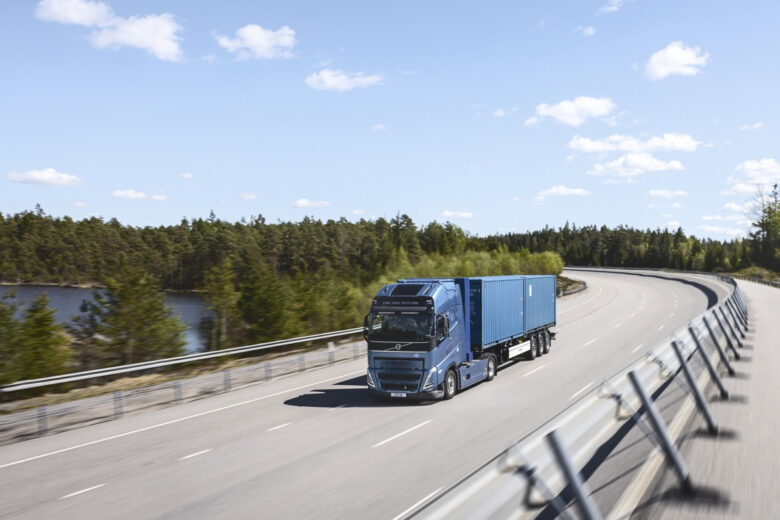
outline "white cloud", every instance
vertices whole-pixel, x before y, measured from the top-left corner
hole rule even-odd
[[[117,198],[132,200],[138,200],[147,198],[147,194],[143,192],[139,192],[133,189],[128,189],[124,190],[114,190],[111,195],[112,197]]]
[[[59,187],[76,186],[84,181],[75,175],[59,172],[51,168],[46,168],[41,170],[31,170],[23,173],[13,172],[9,173],[8,177],[11,181],[23,183],[40,184]]]
[[[695,151],[702,143],[688,134],[674,133],[666,133],[660,136],[653,136],[644,140],[631,136],[615,134],[603,139],[592,139],[576,135],[572,139],[567,145],[570,149],[586,153],[601,153],[615,151],[640,153],[638,152],[650,152],[658,150],[677,151],[685,151],[690,152]]]
[[[524,122],[525,127],[526,126],[532,126],[538,123],[539,122],[539,118],[535,116],[534,116],[527,118]]]
[[[608,2],[604,5],[598,9],[597,14],[604,14],[609,13],[616,12],[622,7],[626,0],[608,0]]]
[[[166,201],[168,200],[168,196],[167,195],[159,194],[154,194],[156,195],[152,195],[150,198],[157,201]]]
[[[116,16],[106,3],[83,0],[42,0],[36,7],[36,17],[42,20],[97,28],[90,35],[90,41],[96,48],[114,48],[122,46],[128,46],[142,49],[162,60],[169,61],[180,61],[182,53],[179,43],[181,38],[179,33],[183,30],[171,14],[164,14],[124,17]]]
[[[679,202],[675,202],[671,204],[671,207],[674,208],[678,209],[684,206],[683,205],[683,204]]]
[[[327,207],[331,204],[327,201],[313,201],[306,198],[300,198],[293,203],[294,206],[299,208],[318,207]]]
[[[719,215],[709,215],[701,216],[702,220],[709,221],[738,221],[742,223],[749,223],[750,221],[746,219],[743,215],[737,214],[734,214],[725,216]]]
[[[665,48],[653,54],[648,61],[645,67],[645,73],[649,79],[655,81],[663,79],[672,74],[680,75],[691,76],[697,75],[700,71],[700,68],[706,66],[709,61],[709,53],[703,53],[699,47],[692,47],[686,46],[682,41],[676,41],[671,43]]]
[[[503,118],[506,114],[505,110],[503,108],[499,108],[495,110],[491,113],[496,117]]]
[[[747,160],[737,166],[736,170],[741,173],[741,177],[729,177],[728,181],[732,186],[725,193],[745,194],[750,195],[755,194],[757,190],[764,190],[776,183],[780,183],[780,165],[775,159],[769,158],[758,160]]]
[[[746,211],[746,207],[742,205],[737,204],[733,202],[727,202],[723,207],[723,209],[727,211],[740,212],[744,212]]]
[[[87,204],[84,202],[79,201],[74,203],[73,206],[79,208],[83,208],[87,207]]]
[[[746,230],[734,227],[724,227],[708,225],[700,225],[697,229],[704,232],[714,234],[725,235],[735,237],[748,235],[747,234]]]
[[[242,192],[239,197],[243,200],[253,200],[257,199],[257,195],[253,192]]]
[[[464,211],[456,211],[446,210],[441,213],[441,216],[448,218],[473,218],[473,213]]]
[[[382,75],[378,74],[365,76],[362,72],[354,73],[346,73],[340,70],[327,68],[315,73],[311,74],[305,78],[305,83],[312,88],[319,90],[339,91],[340,92],[350,91],[354,88],[363,88],[375,85],[380,85],[383,79]]]
[[[36,17],[41,20],[80,25],[88,27],[101,26],[108,25],[114,17],[112,10],[108,5],[100,2],[93,2],[85,0],[43,0],[37,5],[35,13]]]
[[[754,130],[762,128],[763,124],[762,122],[754,122],[756,123],[743,125],[739,127],[739,130],[744,131]]]
[[[673,230],[677,231],[676,230],[681,227],[681,225],[679,221],[668,221],[666,224],[667,229]]]
[[[384,124],[380,123],[379,123],[372,126],[371,126],[370,130],[373,132],[385,131],[386,130],[386,126]]]
[[[365,211],[361,209],[354,209],[350,211],[350,213],[357,216],[364,215],[365,213]]]
[[[229,52],[236,54],[236,59],[243,60],[252,58],[261,59],[287,58],[292,56],[291,50],[296,45],[295,31],[287,26],[283,26],[276,30],[267,29],[255,24],[250,24],[236,30],[236,38],[231,38],[214,34],[218,44]]]
[[[677,160],[665,162],[654,157],[648,153],[629,153],[615,160],[601,164],[595,164],[592,170],[586,173],[599,176],[609,175],[621,177],[632,177],[650,171],[684,170],[684,166]]]
[[[667,198],[667,199],[685,196],[689,195],[683,190],[674,190],[656,189],[648,191],[648,195],[652,197]]]
[[[539,104],[536,108],[536,116],[526,120],[526,125],[533,124],[543,117],[551,117],[560,123],[570,126],[580,126],[589,118],[606,116],[614,110],[617,106],[608,98],[596,98],[584,96],[579,96],[572,100],[565,100],[555,104],[549,105],[545,103]]]
[[[543,202],[547,197],[554,196],[568,196],[572,195],[579,196],[586,196],[590,195],[590,192],[581,188],[570,188],[562,185],[558,185],[539,192],[533,201],[538,202]]]
[[[180,177],[184,179],[190,180],[194,178],[194,174],[188,172],[184,172],[180,174]]]
[[[592,26],[578,26],[575,30],[575,32],[581,33],[584,37],[589,37],[595,34],[596,33],[596,29]]]

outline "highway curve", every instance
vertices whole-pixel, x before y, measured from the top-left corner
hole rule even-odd
[[[465,475],[633,361],[728,292],[728,287],[712,277],[651,272],[613,273],[578,269],[566,275],[587,281],[587,291],[558,300],[558,336],[550,353],[533,361],[520,361],[503,368],[493,382],[479,384],[446,402],[375,404],[365,393],[365,358],[285,377],[194,402],[11,445],[0,447],[0,518],[112,519],[165,518],[211,519],[218,518],[395,518]]]

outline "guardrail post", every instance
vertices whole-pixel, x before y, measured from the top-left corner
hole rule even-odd
[[[328,356],[329,364],[333,364],[335,361],[335,346],[334,342],[330,341],[329,343],[328,341]]]
[[[723,384],[718,372],[712,364],[707,353],[700,342],[693,329],[689,325],[688,330],[696,346],[696,350],[700,353],[703,359],[711,378],[715,383],[719,390],[722,399],[728,399],[729,395]]]
[[[48,425],[48,414],[46,406],[42,406],[37,408],[38,431],[39,435],[43,435],[47,434],[49,430]]]
[[[230,369],[227,369],[223,371],[223,375],[224,391],[227,392],[231,390],[232,386],[231,372]]]
[[[181,404],[183,400],[182,384],[181,380],[177,380],[173,383],[174,393],[174,400],[175,404]]]
[[[748,318],[745,305],[738,292],[735,292],[733,296],[733,301],[735,306],[739,312],[745,325],[747,330],[748,322]]]
[[[727,343],[728,348],[731,350],[737,360],[739,360],[741,356],[740,356],[726,330],[725,327],[714,309],[712,313],[715,318],[722,332]]]
[[[602,517],[596,505],[590,497],[590,493],[582,479],[580,474],[574,467],[568,454],[562,444],[556,430],[552,430],[546,437],[558,464],[563,472],[575,496],[578,505],[585,520],[600,520]]]
[[[732,335],[736,341],[738,346],[743,349],[743,345],[741,341],[735,331],[723,309],[721,305],[720,309],[723,319]]]
[[[113,395],[114,411],[114,418],[117,419],[123,417],[123,393],[120,389],[120,391],[116,391]]]
[[[728,372],[731,376],[735,375],[735,371],[731,365],[729,360],[725,352],[721,346],[716,335],[715,334],[706,318],[707,317],[701,317],[707,329],[711,339],[717,350],[719,354],[721,360],[726,367]],[[736,358],[739,359],[738,353]]]
[[[272,376],[272,366],[270,362],[266,362],[264,363],[265,371],[265,380],[270,380]]]
[[[733,309],[729,300],[727,300],[723,303],[728,310],[733,322],[734,326],[739,333],[740,337],[743,339],[745,338],[745,334],[742,329],[742,325]]]
[[[669,437],[663,419],[653,403],[650,399],[640,381],[633,370],[628,373],[628,376],[647,413],[661,447],[665,454],[667,460],[673,468],[679,480],[681,488],[685,491],[692,491],[692,485],[689,472],[683,460],[675,446]]]
[[[705,399],[701,392],[691,371],[686,358],[680,349],[677,341],[672,341],[672,347],[678,359],[689,386],[699,409],[706,421],[709,433],[715,435],[718,431],[718,427],[715,423]]]
[[[726,301],[729,306],[731,313],[734,317],[736,323],[746,332],[748,329],[747,323],[741,313],[738,306],[733,299],[730,299]],[[743,332],[742,337],[745,337]]]
[[[358,343],[355,343],[353,346],[353,359],[358,359],[359,357],[360,352],[360,348]]]
[[[299,372],[301,372],[305,370],[306,366],[305,360],[305,356],[304,354],[300,354],[298,358]]]

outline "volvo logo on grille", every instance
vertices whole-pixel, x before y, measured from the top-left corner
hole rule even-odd
[[[394,347],[394,349],[399,352],[402,347],[402,345],[400,344],[396,344]]]

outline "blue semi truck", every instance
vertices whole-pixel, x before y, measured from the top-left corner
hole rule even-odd
[[[370,311],[364,321],[364,336],[368,345],[367,386],[372,395],[379,398],[422,399],[450,399],[460,390],[484,380],[491,380],[495,377],[498,365],[521,355],[531,359],[549,352],[554,333],[549,330],[556,324],[556,277],[552,275],[536,276],[505,276],[438,279],[404,279],[381,288],[373,300]]]

